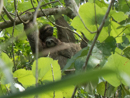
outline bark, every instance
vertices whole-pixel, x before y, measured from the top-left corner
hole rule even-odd
[[[72,11],[72,13],[69,13],[66,15],[70,17],[73,18],[78,15],[79,8],[76,3],[75,0],[64,0],[64,1],[66,5],[66,7],[69,7]]]
[[[61,7],[59,8],[53,8],[43,9],[43,10],[46,14],[46,15],[50,15],[61,14],[66,14],[72,11],[70,9],[66,7],[67,8]],[[0,22],[0,29],[4,29],[10,27],[14,26],[13,25],[13,22],[10,20],[9,20],[5,22]],[[22,15],[20,18],[24,21],[32,20],[33,18],[33,16],[34,12],[31,13],[30,11],[31,15],[29,14]],[[40,17],[45,16],[45,13],[44,15],[42,11],[38,11],[38,13],[37,17]],[[15,24],[17,25],[22,23],[18,18],[17,16],[15,23],[16,22]]]
[[[1,13],[1,12],[3,8],[3,0],[0,0],[0,15]]]

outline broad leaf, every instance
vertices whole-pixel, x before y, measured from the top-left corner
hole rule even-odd
[[[125,12],[120,12],[114,11],[114,14],[113,12],[112,17],[118,22],[120,22],[127,19],[129,17],[125,14],[123,13]]]
[[[115,74],[115,72],[111,70],[107,69],[101,69],[99,70],[93,70],[85,72],[79,73],[80,74],[71,75],[67,77],[62,79],[62,80],[54,82],[55,83],[50,83],[45,85],[41,85],[38,87],[37,87],[30,89],[26,89],[24,92],[20,93],[16,93],[11,95],[5,96],[0,97],[3,98],[11,98],[24,96],[37,94],[39,93],[43,93],[43,92],[45,93],[51,91],[57,90],[62,88],[71,86],[72,85],[76,85],[87,82],[87,81],[91,81],[97,79],[97,77],[102,76],[102,75],[105,76],[111,76]]]
[[[53,81],[53,79],[54,77],[54,80],[58,80],[61,79],[61,72],[60,67],[57,60],[52,60],[54,59],[46,57],[42,57],[38,59],[38,77],[40,81],[45,81],[43,82],[48,81]],[[36,70],[36,62],[35,60],[32,66],[32,71],[34,76],[35,76]]]
[[[126,85],[127,80],[126,82],[125,77],[128,77],[126,76],[127,74],[130,78],[130,70],[129,72],[130,66],[130,60],[124,57],[117,54],[115,54],[111,55],[108,59],[108,63],[107,61],[104,67],[107,68],[111,68],[111,69],[119,71],[123,73],[126,73],[126,75],[122,74],[122,76],[118,75],[113,75],[109,77],[105,76],[107,77],[104,77],[105,80],[109,82],[107,83],[109,83],[114,86],[116,87],[120,85],[122,83]],[[125,78],[122,77],[123,75],[124,77]]]
[[[119,43],[123,42],[122,41],[122,37],[119,37],[123,35],[123,33],[121,33],[123,29],[121,28],[116,28],[120,26],[120,25],[115,22],[111,22],[111,26],[112,30],[111,29],[110,35],[114,37],[115,39],[116,37],[116,42]]]
[[[32,71],[30,70],[20,69],[16,71],[15,71],[13,75],[13,77],[17,78],[20,83],[25,87],[27,87],[35,85],[35,81],[36,83],[35,78],[33,75]]]
[[[93,32],[97,30],[97,26],[98,26],[98,28],[101,23],[105,14],[106,10],[106,7],[104,11],[102,7],[101,9],[98,5],[95,4],[96,8],[96,18],[97,20],[95,20],[95,14],[94,3],[87,3],[83,5],[82,4],[79,10],[79,13],[83,21],[88,29]],[[90,40],[92,40],[94,38],[95,34],[91,34],[84,26],[79,17],[78,16],[74,18],[71,25],[76,29],[79,31],[82,31],[86,37]],[[103,28],[99,37],[98,40],[102,42],[103,41],[107,38],[108,34],[107,29],[108,31],[108,27],[103,27]],[[96,21],[97,21],[97,25],[96,26]],[[108,21],[107,19],[106,22]],[[85,13],[86,12],[88,13]]]

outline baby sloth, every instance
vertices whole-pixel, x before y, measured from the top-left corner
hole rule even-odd
[[[47,48],[53,47],[61,43],[61,41],[60,40],[55,38],[56,37],[50,37],[52,36],[48,37],[47,36],[45,43]]]
[[[68,43],[62,42],[58,39],[54,37],[48,37],[45,42],[46,42],[46,45],[47,49],[53,48],[50,52],[50,57],[54,59],[54,60],[58,60],[59,66],[60,64],[61,69],[63,69],[63,68],[66,64],[68,59],[69,59],[81,49],[79,45],[74,43]],[[54,51],[55,50],[55,52],[51,52]]]

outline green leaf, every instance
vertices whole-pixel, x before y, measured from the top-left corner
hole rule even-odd
[[[111,28],[113,29],[111,31],[110,33],[111,36],[116,37],[116,41],[118,43],[124,42],[122,41],[122,37],[118,37],[119,34],[120,34],[120,36],[122,36],[123,35],[123,33],[121,33],[123,29],[122,28],[117,29],[117,27],[121,26],[115,22],[113,22],[113,21],[111,22]],[[120,33],[121,33],[121,34]]]
[[[111,55],[108,59],[108,63],[107,61],[104,67],[106,68],[110,68],[114,70],[119,71],[123,73],[126,73],[129,77],[130,75],[130,70],[129,72],[130,66],[129,67],[130,63],[130,60],[124,57],[117,54],[115,54]],[[126,83],[124,79],[124,78],[119,75],[113,75],[109,77],[105,76],[107,77],[104,77],[105,80],[109,82],[109,83],[115,87],[119,86],[121,83],[125,84],[126,86]]]
[[[80,73],[72,75],[69,76],[64,78],[61,80],[51,83],[45,85],[41,85],[37,87],[35,87],[31,89],[26,89],[24,92],[12,94],[7,96],[4,96],[0,97],[1,98],[12,98],[24,96],[37,94],[40,93],[45,93],[51,91],[58,90],[62,88],[71,86],[72,85],[76,85],[84,83],[88,81],[91,81],[97,79],[98,77],[103,75],[104,76],[111,76],[116,73],[115,72],[115,71],[108,69],[101,69],[99,70],[93,70]]]
[[[127,95],[130,95],[129,89],[127,88],[123,85],[121,85],[121,94],[123,98]]]
[[[105,84],[106,83],[102,82],[98,84],[97,87],[97,91],[100,95],[104,96],[105,88]]]
[[[18,24],[20,25],[16,25],[14,31],[14,37],[16,37],[20,39],[24,39],[24,41],[26,37],[27,39],[25,32],[24,34],[23,24]],[[6,29],[10,35],[12,35],[13,27],[8,28]]]
[[[116,47],[115,52],[121,55],[125,53],[120,49]]]
[[[60,80],[61,78],[61,72],[60,67],[57,60],[52,60],[54,59],[46,57],[42,57],[38,59],[38,76],[39,80],[44,81],[53,81],[53,77],[54,79],[55,80]],[[36,61],[34,61],[32,67],[32,71],[34,76],[35,76],[36,68]],[[52,72],[53,69],[53,74]],[[54,73],[54,78],[53,76]],[[52,68],[51,66],[52,64]]]
[[[111,36],[107,37],[107,39],[102,43],[97,43],[94,48],[93,51],[93,55],[100,59],[102,59],[102,57],[98,57],[102,54],[103,57],[107,57],[111,55],[111,53],[114,53],[115,51],[116,46],[116,42],[115,38],[114,38]]]
[[[106,7],[104,11],[102,7],[101,9],[98,5],[95,5],[96,7],[96,17],[97,25],[96,27],[95,16],[95,15],[94,3],[87,3],[82,5],[81,4],[79,11],[79,13],[83,21],[88,29],[93,32],[94,31],[98,30],[97,29],[97,27],[98,25],[98,28],[101,23],[105,14],[106,10]],[[74,18],[71,25],[76,29],[79,31],[83,32],[86,37],[90,40],[92,40],[94,38],[95,34],[92,34],[89,32],[88,31],[84,26],[79,17],[78,16]],[[98,39],[101,43],[103,41],[107,38],[108,34],[107,31],[108,27],[103,27],[103,28],[100,35]],[[106,21],[108,21],[107,19]],[[88,13],[85,13],[86,12]]]
[[[128,17],[129,16],[123,13],[125,12],[120,12],[114,11],[114,14],[113,12],[112,16],[114,19],[115,20],[118,22],[120,22],[127,19]]]
[[[119,11],[128,12],[129,12],[129,6],[128,5],[130,5],[130,4],[129,0],[128,0],[126,4],[126,1],[122,0],[119,0],[119,4],[118,9]],[[127,4],[127,3],[128,3],[129,4]]]
[[[13,63],[11,59],[10,59],[6,53],[2,52],[0,55],[0,57],[2,60],[0,62],[0,80],[1,84],[6,84],[11,83],[11,85],[13,81],[12,77],[13,79],[12,75]]]
[[[0,84],[0,88],[1,86],[0,91],[0,96],[5,94],[6,92],[7,94],[7,89],[9,89],[7,85]]]
[[[36,83],[35,78],[33,75],[32,71],[30,70],[20,69],[18,70],[13,73],[13,77],[17,78],[20,83],[25,87],[29,87],[33,85],[35,85],[35,81]]]
[[[74,90],[75,88],[76,87],[72,85],[68,87],[66,87],[62,89],[61,90],[63,94],[64,98],[71,98]]]
[[[97,86],[97,91],[100,95],[104,96],[104,92],[106,97],[114,96],[114,95],[116,92],[116,88],[109,84],[110,83],[104,82],[100,82]]]
[[[124,49],[123,50],[125,56],[130,59],[130,46],[129,46]]]
[[[126,23],[120,26],[118,27],[130,27],[130,23]]]
[[[90,47],[85,47],[87,48],[84,48],[76,53],[71,59],[69,59],[67,63],[63,69],[62,72],[66,71],[64,70],[66,69],[74,66],[75,60],[80,57],[85,56],[87,55],[89,48]]]
[[[8,5],[7,4],[7,0],[3,0],[4,2],[4,6]]]
[[[7,66],[6,67],[10,69],[10,72],[12,72],[12,69],[14,65],[12,61],[8,56],[6,53],[2,52],[0,55],[1,58]]]
[[[73,20],[71,24],[73,27],[79,31],[83,32],[86,37],[90,40],[92,40],[94,38],[95,34],[92,34],[86,30],[83,24],[78,16],[76,16]]]
[[[78,70],[82,71],[82,68],[86,60],[86,56],[82,56],[84,57],[81,57],[75,60],[74,66],[75,66],[76,71],[80,71]],[[93,69],[95,67],[100,63],[100,60],[93,56],[90,56],[87,67],[87,70]]]
[[[103,7],[108,7],[108,4],[105,3],[104,0],[100,0],[99,2],[99,0],[95,0],[95,2],[98,6]],[[94,1],[93,2],[94,4]]]
[[[98,77],[97,79],[96,79],[93,81],[91,81],[85,84],[84,87],[85,91],[89,94],[91,95],[95,94],[95,88],[96,88],[99,81]]]
[[[31,2],[27,1],[29,2],[25,2],[21,3],[19,1],[18,5],[18,9],[21,13],[22,12],[28,9],[32,8]]]

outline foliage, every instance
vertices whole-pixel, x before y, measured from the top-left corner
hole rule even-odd
[[[86,70],[82,71],[86,61],[87,55],[92,46],[96,33],[91,33],[84,27],[86,26],[91,32],[97,31],[101,24],[105,15],[109,5],[102,0],[90,0],[86,3],[81,0],[75,0],[77,4],[81,4],[79,9],[79,13],[80,17],[76,16],[73,20],[70,20],[65,14],[64,17],[69,24],[74,28],[76,32],[83,32],[85,36],[89,39],[88,46],[84,48],[73,56],[72,58],[68,60],[68,61],[61,73],[60,67],[57,60],[54,60],[48,57],[42,57],[38,59],[38,82],[39,86],[35,88],[36,79],[35,74],[36,76],[36,62],[32,53],[26,36],[23,28],[23,24],[18,25],[2,30],[0,40],[1,53],[0,54],[0,92],[1,98],[13,98],[17,97],[28,98],[34,98],[36,95],[40,98],[63,98],[63,97],[67,98],[71,97],[76,85],[77,89],[75,94],[75,98],[98,98],[107,97],[122,98],[126,98],[130,96],[130,88],[129,90],[130,82],[129,84],[130,78],[130,51],[129,53],[130,47],[130,28],[129,30],[130,24],[129,14],[130,4],[130,0],[120,0],[116,1],[112,7],[98,38],[95,44],[90,57],[87,65]],[[30,0],[18,0],[18,13],[22,13],[27,10],[33,7]],[[14,0],[4,0],[4,5],[8,12],[13,13],[15,12],[14,5]],[[27,90],[20,92],[15,92],[14,94],[15,88],[12,84],[16,82],[20,84]],[[39,28],[43,23],[52,25],[48,19],[44,17],[41,17],[37,19],[38,24]],[[42,7],[44,9],[56,7],[61,7],[61,5],[58,2]],[[74,68],[75,68],[75,73],[71,75],[65,76],[64,70]],[[1,14],[6,21],[10,19],[6,15],[3,11]],[[43,5],[50,2],[56,0],[46,0],[41,4]],[[37,7],[37,0],[33,0],[34,7]],[[49,15],[49,19],[54,22],[54,17]],[[54,36],[58,36],[56,34],[57,30],[54,27]],[[65,6],[64,0],[60,0],[63,5]],[[0,22],[5,22],[1,17]],[[32,13],[34,10],[33,8],[31,11]],[[13,91],[13,94],[9,93]],[[15,29],[13,33],[13,28]],[[80,41],[80,38],[77,39]],[[85,25],[83,25],[83,21]]]

